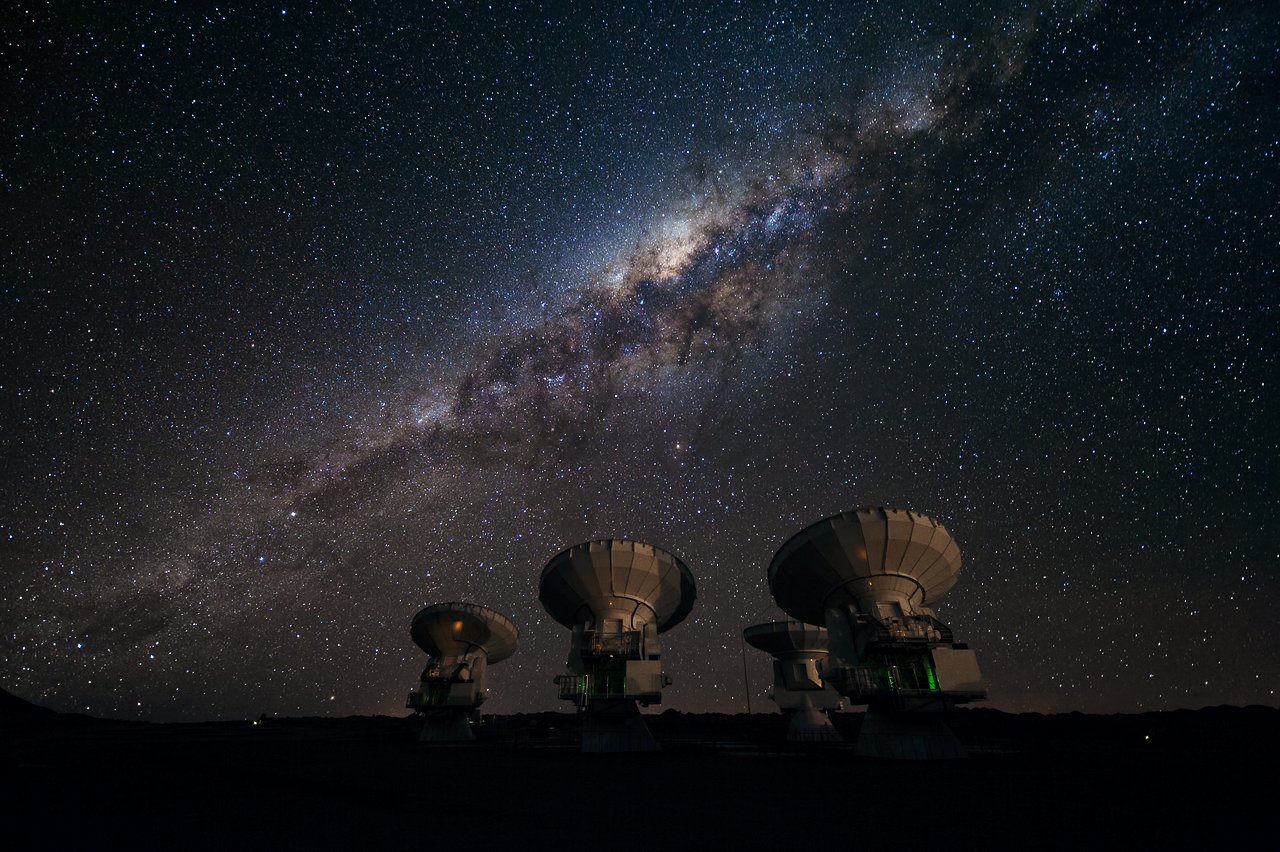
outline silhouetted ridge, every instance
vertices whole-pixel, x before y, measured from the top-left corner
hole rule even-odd
[[[0,688],[0,719],[39,719],[52,718],[58,715],[55,711],[32,703]]]

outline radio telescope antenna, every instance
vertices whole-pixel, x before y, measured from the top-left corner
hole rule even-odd
[[[937,618],[930,606],[957,582],[960,566],[960,550],[944,526],[924,514],[882,507],[860,509],[824,519],[800,531],[780,547],[768,569],[769,586],[777,604],[790,616],[829,630],[831,658],[824,678],[852,703],[868,705],[857,747],[860,754],[903,759],[933,759],[963,756],[960,744],[942,719],[942,713],[961,703],[987,696],[974,651],[953,640],[952,630]]]
[[[410,693],[405,705],[426,718],[420,740],[424,742],[465,742],[474,740],[471,724],[478,716],[478,709],[488,696],[485,686],[487,667],[511,656],[516,650],[518,631],[510,619],[487,607],[465,602],[450,602],[431,605],[419,611],[413,619],[410,632],[413,640],[428,656],[428,663],[421,676],[418,688]]]
[[[551,559],[542,571],[538,596],[547,613],[573,632],[566,674],[556,678],[560,699],[572,701],[582,716],[582,750],[586,752],[648,751],[657,746],[639,714],[638,705],[662,703],[662,690],[671,680],[662,672],[660,634],[679,624],[691,611],[696,595],[694,579],[688,567],[671,553],[651,545],[631,540],[605,539],[572,546]]]
[[[843,708],[843,701],[837,691],[822,680],[829,654],[827,629],[798,621],[762,623],[746,628],[743,633],[746,643],[773,656],[774,681],[769,695],[788,719],[787,740],[801,742],[833,742],[842,740],[825,711]]]

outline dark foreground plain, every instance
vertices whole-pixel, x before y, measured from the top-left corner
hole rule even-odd
[[[936,763],[896,763],[857,757],[849,748],[803,749],[782,742],[780,716],[659,714],[648,719],[663,751],[636,755],[582,755],[573,746],[575,719],[561,713],[488,718],[474,746],[427,749],[415,742],[420,723],[411,718],[280,719],[196,724],[141,724],[53,714],[4,695],[2,764],[6,849],[316,849],[320,848],[575,849],[1149,849],[1216,848],[1247,840],[1252,848],[1280,848],[1276,793],[1280,788],[1280,709],[1224,707],[1123,716],[1009,714],[971,708],[955,713],[953,726],[972,754],[967,760]],[[854,737],[862,716],[853,712],[836,717],[846,736]]]

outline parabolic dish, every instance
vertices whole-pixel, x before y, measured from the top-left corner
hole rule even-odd
[[[518,630],[509,618],[487,607],[465,602],[446,602],[425,607],[416,614],[411,625],[411,635],[415,643],[429,654],[441,656],[461,655],[476,647],[483,648],[489,663],[495,663],[510,657],[516,649]]]
[[[778,605],[789,615],[809,623],[824,624],[827,606],[869,599],[902,597],[917,605],[931,605],[956,583],[961,563],[959,548],[943,525],[924,515],[900,509],[880,507],[860,509],[831,517],[806,527],[782,545],[768,568],[769,587]]]
[[[790,621],[759,624],[745,628],[744,637],[746,642],[756,648],[776,656],[781,654],[798,653],[827,654],[829,650],[829,642],[828,631],[824,628],[798,621]]]
[[[696,597],[695,582],[690,570],[679,558],[660,548],[640,542],[618,539],[608,539],[579,544],[567,549],[551,559],[541,573],[539,599],[548,613],[559,623],[570,628],[599,613],[623,610],[631,613],[634,619],[624,629],[635,629],[640,623],[654,623],[659,634],[680,623],[691,611]]]

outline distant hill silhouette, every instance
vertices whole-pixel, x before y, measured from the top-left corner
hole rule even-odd
[[[58,714],[52,710],[32,703],[0,688],[0,719],[10,720],[49,719],[55,718]]]

